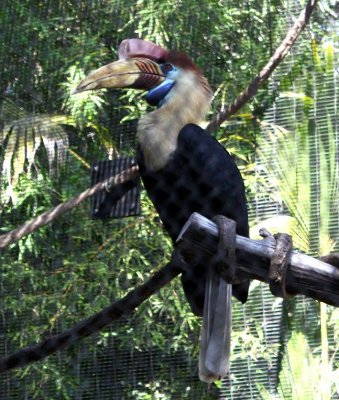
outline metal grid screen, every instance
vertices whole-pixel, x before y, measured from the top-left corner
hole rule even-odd
[[[119,42],[128,37],[144,37],[168,48],[178,48],[188,53],[204,71],[215,93],[212,113],[232,101],[260,69],[278,44],[303,6],[298,2],[244,1],[239,9],[239,2],[198,1],[160,2],[141,0],[133,3],[119,0],[73,1],[3,0],[0,13],[0,151],[1,173],[0,235],[9,232],[30,219],[82,192],[90,185],[91,165],[120,157],[135,157],[137,120],[149,110],[138,91],[93,93],[75,98],[68,94],[88,71],[116,59]],[[327,344],[328,388],[333,399],[338,398],[338,312],[330,307],[320,309],[315,301],[302,298],[281,301],[271,295],[267,286],[253,281],[247,304],[233,303],[232,359],[230,378],[209,387],[198,380],[198,360],[201,320],[192,314],[183,293],[180,279],[176,279],[144,303],[128,318],[122,319],[76,345],[44,360],[0,375],[0,399],[257,399],[316,399],[323,384],[324,348]],[[251,236],[257,235],[258,227],[292,232],[295,246],[312,255],[339,251],[338,168],[338,63],[336,8],[331,2],[323,2],[310,27],[302,35],[295,48],[250,105],[220,128],[215,136],[232,154],[245,181]],[[167,262],[173,246],[144,190],[141,194],[141,215],[122,219],[92,219],[89,200],[31,234],[0,250],[0,357],[68,328],[120,298]]]

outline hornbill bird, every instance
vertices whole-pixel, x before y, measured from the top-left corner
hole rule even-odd
[[[175,51],[168,51],[153,43],[139,39],[126,39],[121,44],[118,52],[119,60],[104,66],[91,73],[77,86],[74,93],[103,88],[121,88],[130,87],[147,91],[146,102],[158,108],[139,119],[137,131],[138,137],[137,161],[144,186],[156,209],[164,226],[174,243],[183,226],[193,212],[197,212],[210,219],[219,215],[228,217],[236,222],[236,233],[243,236],[248,236],[248,220],[244,186],[240,173],[233,159],[220,143],[198,125],[205,117],[209,109],[212,97],[212,92],[207,80],[199,69],[186,54]],[[229,325],[231,289],[236,298],[243,302],[247,300],[249,281],[244,281],[233,285],[227,284],[221,279],[212,278],[216,267],[206,268],[203,262],[195,262],[193,266],[187,265],[182,269],[182,282],[184,291],[192,310],[196,315],[204,317],[208,332],[207,336],[212,334],[208,325],[226,317],[225,323]],[[200,377],[206,381],[214,380],[216,376],[225,374],[217,368],[213,372],[213,366],[200,360]],[[221,341],[229,341],[230,325],[220,333]],[[214,353],[222,353],[218,343],[214,349]],[[222,364],[221,369],[227,369],[227,362]]]

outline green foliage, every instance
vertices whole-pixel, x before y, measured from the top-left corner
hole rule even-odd
[[[299,81],[295,78],[291,83],[299,91],[291,92],[282,92],[275,105],[276,123],[267,121],[262,122],[263,139],[260,141],[258,161],[260,174],[266,179],[265,183],[270,189],[269,193],[273,200],[284,208],[289,215],[284,217],[288,222],[286,231],[293,235],[295,246],[304,251],[318,255],[327,254],[338,249],[338,225],[339,211],[338,207],[339,189],[338,179],[339,173],[337,133],[335,127],[337,91],[333,61],[335,52],[333,44],[326,40],[321,47],[313,39],[311,46],[314,69],[310,69],[307,64],[303,68],[303,81]],[[306,333],[292,333],[286,352],[283,358],[279,392],[282,398],[304,399],[315,398],[329,399],[338,392],[334,387],[335,378],[339,374],[334,359],[338,351],[338,342],[330,340],[331,334],[336,331],[336,324],[333,323],[332,314],[337,312],[332,308],[320,306],[320,328],[308,325],[306,329],[302,322],[294,321],[296,313],[301,312],[301,307],[305,309],[305,304],[295,303],[296,310],[289,318],[292,327]],[[272,230],[281,232],[281,218],[273,217],[270,222],[279,222]],[[310,314],[309,319],[317,321],[319,316]],[[313,345],[321,340],[321,345],[317,350]],[[267,219],[260,225],[268,225]],[[290,116],[293,108],[293,120]]]
[[[76,65],[72,65],[67,72],[67,80],[60,84],[67,96],[64,102],[63,108],[70,114],[72,115],[79,129],[84,129],[84,127],[94,125],[96,128],[98,113],[105,102],[102,93],[92,92],[90,91],[79,94],[75,96],[72,96],[72,92],[77,85],[84,79],[86,74]]]
[[[134,2],[107,0],[90,2],[6,0],[0,11],[0,23],[3,35],[0,48],[0,88],[5,97],[2,101],[0,142],[1,180],[0,232],[4,233],[89,187],[88,168],[93,161],[132,151],[134,140],[134,121],[149,110],[140,93],[130,90],[119,93],[99,92],[70,96],[70,92],[88,71],[116,59],[118,42],[127,37],[143,37],[165,46],[188,52],[205,73],[215,91],[214,111],[233,100],[261,68],[286,32],[286,14],[294,14],[295,8],[287,10],[285,2],[248,0],[240,6],[236,1],[167,1],[139,0]],[[1,331],[1,354],[8,353],[68,327],[120,298],[167,262],[172,247],[148,198],[143,194],[143,213],[142,217],[107,221],[89,220],[89,204],[83,204],[65,216],[14,244],[0,253],[1,274],[0,316],[5,332]],[[179,278],[144,303],[128,320],[117,323],[78,346],[11,374],[0,383],[2,393],[9,398],[61,399],[100,398],[101,372],[119,397],[128,399],[217,398],[216,386],[210,390],[196,381],[200,322],[190,311],[183,294]],[[276,86],[268,92],[265,87],[241,113],[221,127],[217,137],[235,157],[246,180],[246,189],[250,200],[262,201],[271,196],[288,207],[295,221],[304,220],[300,234],[307,249],[326,251],[320,243],[332,244],[337,231],[328,231],[338,195],[334,177],[337,171],[333,157],[321,157],[317,177],[323,184],[320,194],[321,235],[315,247],[304,234],[312,225],[309,219],[310,204],[291,203],[289,190],[296,182],[308,198],[312,197],[309,175],[280,173],[273,176],[258,176],[255,163],[258,138],[268,131],[282,150],[278,159],[282,165],[302,169],[313,164],[307,156],[296,160],[288,147],[294,144],[290,127],[279,123],[269,126],[262,121],[266,111],[278,100],[288,102],[290,109],[280,109],[281,116],[289,116],[292,106],[302,113],[295,133],[301,137],[296,150],[304,154],[310,147],[309,129],[315,116],[326,116],[321,127],[323,140],[319,142],[320,154],[333,154],[335,127],[331,111],[314,97],[313,77],[308,76],[306,90],[295,92],[292,87],[312,71],[317,71],[317,93],[333,98],[335,54],[329,45],[320,50],[313,40],[312,54],[305,49],[285,74],[275,77]],[[268,342],[265,321],[258,318],[258,304],[249,302],[245,317],[242,306],[235,304],[233,335],[234,365],[255,365],[256,371],[263,378],[279,352],[278,343]],[[317,38],[328,34],[326,21],[334,10],[332,3],[323,1],[312,30]],[[307,339],[319,338],[319,330],[305,319],[295,328],[300,331],[307,324]],[[328,326],[338,339],[338,316],[336,310],[327,311]],[[251,299],[261,298],[261,286],[253,285]],[[320,357],[312,350],[306,370]],[[267,191],[268,181],[280,186],[280,191]],[[243,384],[237,375],[233,387],[240,391]],[[278,314],[280,303],[274,302],[269,308]],[[258,385],[252,393],[265,393]],[[120,365],[106,364],[110,357]],[[288,348],[291,355],[294,350],[293,342]],[[337,349],[330,346],[331,358]],[[310,316],[318,311],[310,306]],[[137,369],[138,359],[142,371]]]
[[[19,175],[27,171],[30,175],[32,167],[37,172],[39,162],[38,161],[39,155],[41,160],[45,156],[50,174],[55,174],[65,163],[69,143],[67,134],[61,124],[70,124],[72,120],[68,116],[56,115],[53,116],[29,114],[22,108],[18,108],[10,99],[4,98],[1,104],[0,115],[0,119],[4,124],[1,132],[0,143],[0,150],[3,155],[0,159],[0,167],[5,184],[7,184],[7,190],[2,197],[2,201],[6,202],[9,198],[13,198],[13,187],[18,181]],[[44,150],[43,157],[41,153],[41,146]]]
[[[315,400],[320,398],[327,399],[333,398],[338,394],[337,390],[330,393],[330,397],[323,396],[323,388],[322,375],[326,374],[326,385],[334,386],[338,375],[333,371],[331,367],[324,371],[325,366],[322,363],[320,357],[314,354],[308,345],[307,340],[304,334],[300,332],[293,332],[287,344],[287,348],[282,363],[282,369],[280,373],[280,385],[278,389],[278,393],[282,399]]]
[[[337,158],[338,146],[336,139],[335,120],[335,107],[332,102],[316,101],[316,99],[336,99],[338,95],[334,90],[334,76],[335,72],[333,66],[334,49],[332,43],[325,43],[323,49],[319,52],[316,43],[312,41],[313,61],[316,66],[316,71],[309,71],[308,82],[309,82],[308,93],[300,92],[282,92],[276,106],[279,110],[279,119],[290,124],[290,117],[284,118],[284,113],[288,113],[292,104],[295,110],[295,124],[286,127],[268,122],[262,122],[264,137],[259,146],[259,163],[262,173],[266,175],[267,186],[275,189],[270,193],[275,202],[284,204],[296,223],[291,233],[300,241],[301,249],[307,252],[313,251],[319,254],[327,254],[337,246],[338,230],[337,222],[339,214],[337,203],[339,195],[339,166]],[[312,227],[317,224],[316,230]],[[272,148],[275,154],[272,156]]]
[[[319,386],[319,382],[320,374],[319,367],[311,353],[304,336],[302,333],[297,333],[293,332],[291,337],[287,345],[287,351],[286,358],[283,362],[283,367],[280,376],[283,381],[284,374],[288,374],[288,378],[290,382],[292,392],[290,397],[295,398],[306,399],[311,395],[314,399],[317,398],[317,389]],[[286,386],[286,383],[284,386],[284,391]]]

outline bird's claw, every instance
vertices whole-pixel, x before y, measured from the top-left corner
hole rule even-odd
[[[262,239],[275,246],[275,249],[272,257],[271,258],[269,270],[269,284],[271,292],[275,296],[286,298],[291,297],[291,295],[286,289],[286,276],[287,270],[289,263],[290,254],[292,250],[292,245],[293,245],[291,236],[285,233],[272,234],[265,228],[261,228],[259,231],[259,235],[264,238]]]
[[[326,255],[319,258],[319,260],[320,260],[327,263],[332,265],[337,268],[339,268],[339,253],[333,253]]]
[[[266,228],[261,228],[259,231],[259,235],[262,237],[265,242],[270,244],[275,245],[276,241],[273,234],[269,232]]]
[[[236,254],[235,250],[236,244],[236,223],[232,220],[221,215],[219,215],[212,218],[212,221],[216,223],[218,227],[219,231],[219,238],[217,252],[212,261],[212,264],[218,268],[219,272],[222,277],[226,282],[231,283],[234,278],[235,274],[236,264]]]
[[[185,257],[181,251],[180,247],[176,246],[173,250],[170,261],[173,266],[174,267],[181,270],[182,271],[189,267],[185,258]]]
[[[278,234],[266,236],[266,238],[271,237],[275,242],[275,248],[274,253],[271,259],[269,270],[269,284],[271,292],[274,296],[285,298],[291,297],[291,295],[286,289],[286,276],[293,244],[291,236],[287,234],[283,233],[278,233]]]

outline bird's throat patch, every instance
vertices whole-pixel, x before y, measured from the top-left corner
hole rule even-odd
[[[175,84],[175,81],[171,79],[166,79],[164,82],[149,91],[146,97],[146,101],[151,105],[160,107],[166,101],[166,97],[169,93]]]

